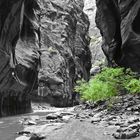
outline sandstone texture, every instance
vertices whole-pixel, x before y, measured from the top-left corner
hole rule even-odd
[[[80,78],[84,78],[85,80],[89,79],[91,64],[90,59],[91,61],[91,56],[90,51],[88,47],[90,40],[88,34],[89,22],[87,17],[83,11],[83,1],[77,0],[78,1],[67,0],[69,1],[49,0],[41,0],[40,3],[41,10],[40,17],[40,38],[41,50],[40,48],[41,56],[41,68],[39,71],[39,94],[46,97],[47,101],[56,106],[66,106],[74,104],[76,96],[74,91],[75,81]]]
[[[39,46],[37,42],[38,41],[37,36],[37,30],[35,30],[35,26],[34,24],[35,20],[35,16],[36,16],[34,12],[38,7],[36,2],[32,0],[28,1],[18,0],[1,0],[0,3],[0,59],[0,112],[0,116],[13,115],[19,113],[23,113],[28,112],[31,110],[30,103],[29,94],[32,89],[33,89],[37,79],[37,69],[39,61],[39,51],[38,53]]]
[[[139,21],[140,13],[139,9],[140,7],[140,1],[136,0],[127,0],[123,1],[117,0],[103,0],[105,1],[100,0],[96,0],[97,9],[96,20],[97,25],[101,32],[102,38],[103,36],[103,43],[102,47],[104,52],[107,57],[110,66],[115,65],[116,65],[128,67],[132,68],[135,71],[140,72],[140,65],[139,63],[140,59],[139,48],[140,40],[139,33],[140,35],[139,25],[140,19]]]
[[[13,115],[13,114],[29,112],[31,110],[29,94],[38,88],[38,92],[40,96],[46,97],[46,101],[49,101],[52,105],[59,106],[65,106],[72,105],[75,98],[74,87],[76,80],[80,78],[89,79],[89,73],[91,65],[90,61],[91,57],[90,51],[88,47],[90,40],[88,34],[89,22],[87,16],[83,12],[83,1],[77,0],[76,1],[70,0],[65,0],[61,1],[57,0],[0,0],[0,61],[1,59],[0,68],[0,116]]]

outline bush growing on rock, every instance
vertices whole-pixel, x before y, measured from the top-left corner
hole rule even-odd
[[[106,100],[118,95],[125,91],[127,92],[125,93],[140,93],[140,79],[136,77],[136,73],[133,72],[129,69],[119,68],[106,68],[102,70],[102,72],[93,77],[87,82],[83,80],[79,81],[77,81],[77,86],[75,87],[75,91],[81,94],[81,99],[88,101],[93,101]]]

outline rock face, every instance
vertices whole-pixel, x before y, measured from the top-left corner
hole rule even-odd
[[[78,78],[83,78],[88,81],[89,77],[89,73],[91,65],[91,56],[90,51],[88,47],[89,43],[89,37],[87,33],[89,26],[89,22],[87,16],[83,12],[83,1],[79,0],[74,1],[70,0],[66,0],[62,1],[58,0],[40,0],[41,14],[40,20],[41,24],[40,26],[41,38],[40,40],[41,44],[41,50],[40,48],[41,56],[41,68],[39,72],[39,87],[38,91],[40,95],[45,96],[47,101],[56,106],[63,106],[72,105],[75,98],[74,88],[75,82]]]
[[[35,15],[34,10],[38,8],[35,1],[31,0],[30,1],[16,0],[1,0],[0,3],[0,39],[0,62],[1,60],[0,67],[0,116],[15,115],[13,114],[29,112],[31,109],[29,94],[32,89],[36,83],[37,75],[37,68],[39,60],[39,55],[38,51],[39,47],[37,43],[38,39],[37,38],[37,30],[35,30],[34,22],[35,20]]]
[[[72,104],[72,100],[75,100],[74,88],[75,82],[78,78],[83,78],[87,81],[89,78],[89,73],[91,65],[90,62],[91,57],[90,52],[88,47],[89,43],[89,38],[87,33],[89,25],[87,17],[82,11],[83,7],[83,2],[79,0],[75,1],[71,0],[66,1],[52,0],[2,0],[0,2],[0,61],[1,59],[0,68],[0,116],[13,115],[13,114],[29,112],[31,110],[29,94],[34,89],[39,85],[38,91],[44,96],[45,95],[48,101],[52,104],[58,106],[66,106]]]
[[[89,34],[91,38],[90,44],[90,48],[92,55],[92,65],[99,65],[99,64],[104,62],[105,58],[105,56],[101,48],[102,40],[99,29],[96,26],[95,20],[96,10],[96,0],[84,0],[84,11],[88,16],[90,23],[89,30]]]
[[[92,37],[93,36],[100,36],[100,34],[99,30],[96,26],[95,20],[96,12],[96,0],[84,0],[84,10],[83,8],[84,11],[88,16],[90,23],[89,31],[89,35]]]
[[[139,9],[140,7],[140,1],[136,0],[132,0],[126,1],[128,0],[123,1],[117,0],[103,0],[105,1],[100,0],[96,0],[97,6],[97,12],[96,19],[97,25],[99,28],[101,32],[103,39],[103,43],[102,47],[107,57],[110,66],[111,65],[116,65],[128,67],[132,68],[135,71],[140,72],[140,65],[139,60],[140,62],[140,56],[139,52],[140,50],[139,46],[140,42],[140,38],[139,34],[140,34],[139,24],[140,20],[139,21],[140,13]]]

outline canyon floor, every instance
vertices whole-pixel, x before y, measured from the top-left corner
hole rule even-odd
[[[124,95],[126,96],[116,97],[113,102],[113,106],[110,105],[104,102],[99,102],[95,104],[86,103],[74,107],[64,108],[58,108],[52,107],[45,103],[32,103],[33,112],[28,114],[21,115],[9,117],[5,117],[0,119],[0,140],[105,140],[124,139],[128,139],[139,140],[140,130],[140,97],[136,95],[137,96],[131,95]]]

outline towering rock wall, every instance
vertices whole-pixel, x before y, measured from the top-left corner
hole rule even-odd
[[[89,22],[87,16],[83,12],[83,1],[79,0],[71,1],[73,0],[67,0],[62,1],[58,0],[40,0],[41,9],[40,18],[41,26],[40,24],[41,40],[41,68],[39,72],[39,94],[45,96],[47,101],[56,106],[63,106],[72,105],[75,98],[74,88],[75,82],[78,78],[83,78],[87,81],[89,78],[89,72],[91,65],[91,56],[90,51],[88,47],[89,43],[89,38],[88,34]]]
[[[75,96],[73,88],[77,79],[82,77],[87,81],[89,77],[89,71],[91,66],[90,61],[90,52],[88,46],[89,42],[89,38],[87,33],[89,25],[88,19],[86,15],[82,12],[83,8],[83,2],[80,0],[66,0],[62,1],[58,0],[1,0],[0,3],[0,75],[0,116],[13,115],[13,114],[29,112],[31,109],[29,96],[32,91],[39,86],[38,91],[52,104],[58,106],[63,106],[72,105]]]
[[[29,95],[30,92],[36,83],[37,77],[37,70],[39,59],[39,55],[38,51],[39,47],[37,42],[38,40],[37,36],[38,36],[37,32],[36,32],[34,24],[35,20],[35,16],[36,16],[34,12],[38,8],[36,2],[32,0],[24,1],[26,0],[1,0],[0,3],[0,116],[15,115],[13,114],[29,112],[31,109]]]
[[[140,72],[140,52],[139,54],[140,49],[139,44],[140,46],[140,32],[139,27],[140,21],[139,16],[140,18],[140,1],[138,0],[125,0],[121,1],[119,0],[96,0],[97,6],[97,10],[96,21],[99,28],[103,37],[103,43],[102,47],[107,57],[110,66],[111,65],[117,65],[131,68],[135,71]]]

